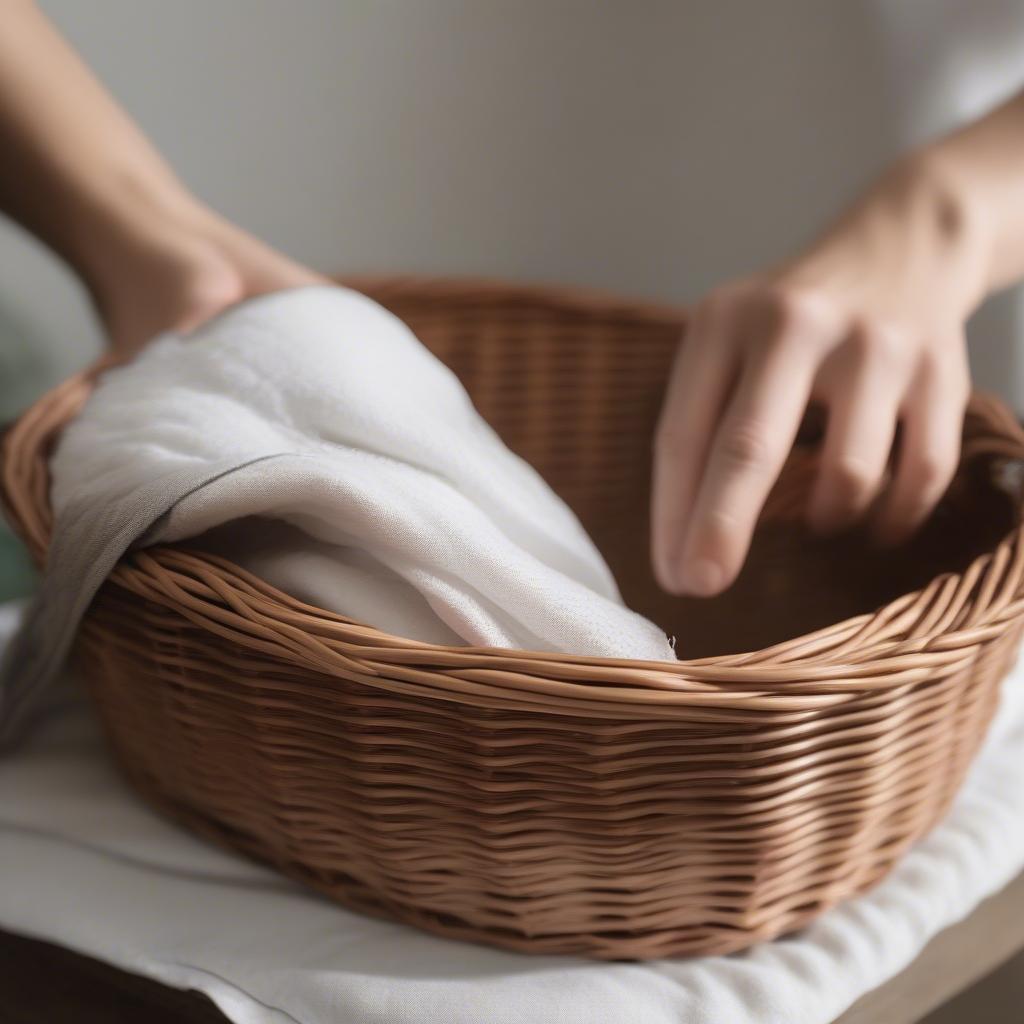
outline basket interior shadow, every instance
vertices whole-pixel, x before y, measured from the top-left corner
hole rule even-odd
[[[1017,453],[993,445],[983,418],[967,415],[964,454],[956,478],[932,516],[909,541],[890,547],[878,546],[864,527],[821,538],[805,526],[803,514],[813,481],[825,421],[819,409],[810,411],[781,479],[769,499],[740,577],[724,594],[712,599],[681,598],[663,592],[650,569],[649,512],[651,444],[664,387],[685,323],[678,309],[623,304],[618,316],[605,305],[595,312],[585,295],[576,307],[569,295],[553,310],[542,293],[530,295],[532,305],[513,289],[502,306],[506,286],[474,295],[479,308],[465,298],[465,330],[452,330],[451,302],[461,301],[454,292],[440,315],[434,302],[418,300],[408,289],[355,280],[402,317],[465,383],[477,407],[514,451],[526,458],[577,513],[611,567],[627,605],[660,625],[676,641],[679,658],[690,659],[760,650],[875,609],[923,587],[942,574],[962,571],[979,555],[992,551],[1019,521],[1020,475],[1012,470]],[[486,326],[481,330],[480,309],[486,309]],[[551,320],[564,319],[561,335]]]
[[[863,524],[831,536],[820,536],[806,526],[804,514],[819,450],[816,440],[799,441],[781,486],[788,489],[786,502],[770,501],[754,536],[751,551],[736,582],[724,593],[708,600],[665,595],[642,565],[643,549],[620,551],[621,540],[608,523],[595,525],[595,534],[614,564],[626,602],[676,636],[679,657],[691,659],[763,649],[873,610],[928,585],[938,574],[963,572],[978,556],[995,548],[1015,525],[1016,506],[1010,489],[1014,482],[1001,461],[989,455],[964,460],[951,487],[926,523],[907,541],[893,546],[881,546]]]

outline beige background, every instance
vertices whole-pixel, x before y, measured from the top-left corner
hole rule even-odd
[[[784,256],[900,149],[979,110],[1022,83],[1024,13],[1015,0],[690,0],[42,0],[44,6],[200,195],[247,227],[312,265],[328,269],[413,270],[573,282],[687,302],[715,282]],[[16,229],[0,222],[0,372],[37,386],[84,361],[100,345],[85,302],[69,274]],[[1024,405],[1024,380],[1014,296],[992,306],[972,327],[976,377]],[[985,996],[949,1007],[935,1022],[1009,1020],[995,1007],[1019,1005],[1020,962],[991,983]],[[54,358],[41,372],[30,356],[41,350]]]
[[[42,0],[44,6],[199,194],[226,214],[318,268],[474,273],[575,283],[686,301],[717,281],[786,255],[904,145],[1005,93],[1021,76],[1020,5],[1006,0],[909,0],[844,3],[837,0],[416,0]],[[81,297],[65,273],[14,229],[0,225],[0,304],[60,352],[58,370],[82,361],[98,344]],[[1016,329],[1004,311],[979,332],[975,360],[981,381],[1024,397],[1024,378],[1012,347]]]

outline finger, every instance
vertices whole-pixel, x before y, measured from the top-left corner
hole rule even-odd
[[[949,486],[959,464],[964,414],[969,391],[969,379],[963,359],[956,357],[944,367],[930,366],[921,370],[908,394],[904,409],[902,435],[893,483],[885,496],[872,525],[874,534],[884,543],[896,543],[909,537],[929,516]]]
[[[863,331],[851,338],[844,352],[846,359],[841,376],[842,384],[828,400],[829,411],[819,473],[807,512],[810,525],[819,532],[828,533],[847,527],[863,514],[877,495],[882,485],[893,444],[900,399],[905,386],[904,375],[890,357],[890,342]]]
[[[680,551],[698,480],[706,459],[710,441],[736,374],[737,358],[730,338],[728,312],[706,304],[697,311],[693,324],[677,354],[670,377],[655,438],[652,489],[651,519],[652,561],[659,584],[670,592],[678,592],[677,569]]]
[[[759,514],[790,450],[808,402],[816,366],[811,349],[792,340],[763,345],[744,368],[739,386],[714,440],[685,541],[680,577],[684,592],[705,597],[720,591],[733,581],[744,561]]]

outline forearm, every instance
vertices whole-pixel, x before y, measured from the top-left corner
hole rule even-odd
[[[97,254],[119,244],[119,237],[137,232],[139,224],[173,214],[188,203],[188,196],[164,161],[30,0],[2,0],[0,7],[0,153],[0,208],[64,257],[92,288],[102,271]]]
[[[85,282],[113,347],[129,353],[165,329],[187,331],[243,298],[285,288],[324,282],[323,278],[257,240],[193,198],[141,132],[62,39],[31,0],[0,0],[0,212],[7,213],[63,257]]]

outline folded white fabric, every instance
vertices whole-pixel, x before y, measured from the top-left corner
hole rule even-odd
[[[1004,683],[1004,705],[947,820],[911,851],[877,889],[827,913],[803,932],[735,956],[635,964],[586,962],[565,957],[529,957],[430,936],[399,924],[352,914],[251,862],[204,843],[158,817],[134,797],[114,770],[97,729],[83,707],[68,706],[45,722],[25,748],[0,765],[0,928],[47,939],[172,986],[205,991],[235,1024],[549,1024],[830,1024],[851,1002],[904,967],[938,930],[958,919],[1024,868],[1024,675],[1018,667]],[[0,648],[12,616],[0,606]]]
[[[286,521],[299,529],[261,539],[258,523],[230,545],[237,558],[310,601],[417,639],[635,658],[672,658],[663,632],[623,607],[608,569],[571,511],[528,464],[510,452],[476,411],[455,375],[422,345],[402,321],[365,296],[337,286],[293,290],[249,301],[190,336],[160,338],[130,365],[108,374],[78,419],[67,429],[51,463],[55,514],[86,500],[98,511],[116,505],[147,481],[190,467],[197,480],[225,461],[240,467],[187,495],[168,513],[148,540],[177,541],[246,516]]]
[[[662,630],[623,606],[608,568],[574,515],[529,465],[509,451],[475,409],[455,375],[429,352],[400,320],[363,295],[333,286],[316,286],[264,296],[239,305],[188,337],[169,335],[156,340],[133,363],[106,373],[79,417],[65,429],[51,464],[56,527],[42,592],[0,680],[7,703],[5,729],[25,713],[29,694],[54,674],[79,617],[105,576],[129,545],[183,540],[220,528],[204,541],[300,599],[411,639],[625,658],[671,660],[674,655]]]

